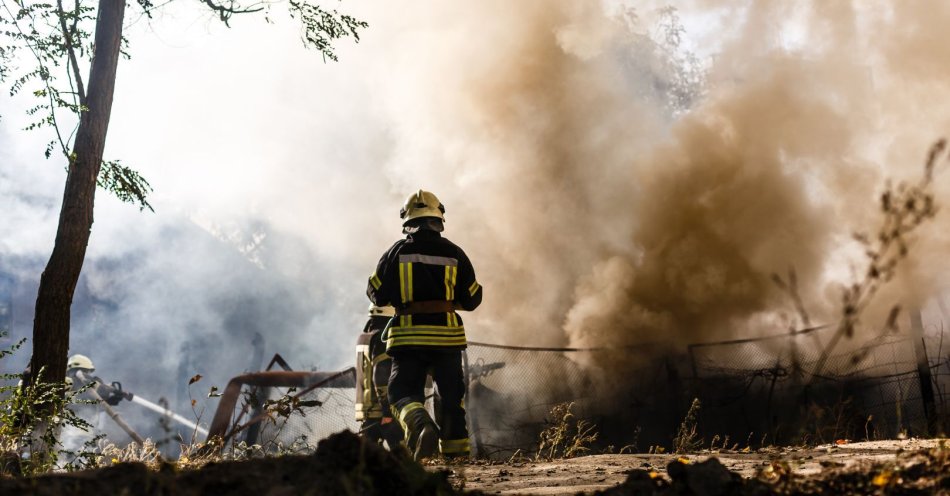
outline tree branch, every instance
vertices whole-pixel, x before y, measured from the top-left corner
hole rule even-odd
[[[59,19],[61,29],[63,33],[70,65],[72,66],[73,75],[76,81],[77,91],[80,100],[80,104],[86,106],[86,98],[85,91],[79,68],[71,34],[66,23],[65,14],[63,7],[62,0],[57,0],[57,15]],[[79,4],[79,0],[77,0],[77,11]]]
[[[237,4],[232,0],[229,2],[230,6],[225,6],[221,4],[217,4],[212,0],[200,0],[213,10],[217,12],[221,21],[227,26],[230,27],[229,22],[230,17],[235,14],[241,14],[259,12],[265,9],[263,7],[253,7],[241,8],[236,6]]]

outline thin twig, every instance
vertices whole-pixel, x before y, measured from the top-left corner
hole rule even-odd
[[[72,67],[72,72],[75,79],[76,87],[81,105],[86,106],[86,98],[84,84],[79,69],[71,32],[67,26],[63,7],[62,0],[57,0],[57,15],[63,35],[68,56],[68,65]],[[78,16],[80,0],[76,0],[76,19],[74,19],[74,28]]]

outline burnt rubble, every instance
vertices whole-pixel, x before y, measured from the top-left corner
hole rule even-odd
[[[909,496],[939,494],[950,494],[950,449],[942,447],[898,453],[894,460],[883,462],[867,462],[848,467],[830,466],[816,475],[796,475],[790,469],[787,462],[775,459],[760,469],[756,477],[744,478],[727,469],[716,457],[694,464],[674,460],[667,466],[668,479],[654,472],[638,469],[631,470],[626,480],[617,486],[595,494],[606,496],[637,495],[718,496],[811,496],[841,494],[872,494]]]

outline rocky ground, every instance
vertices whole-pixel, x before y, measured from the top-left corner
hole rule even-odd
[[[350,432],[341,432],[321,442],[315,454],[212,463],[196,470],[186,470],[169,463],[149,467],[140,463],[122,463],[95,470],[30,478],[0,476],[0,495],[101,495],[108,494],[151,495],[371,495],[528,494],[679,495],[722,496],[727,495],[950,494],[950,449],[940,440],[912,440],[841,444],[811,448],[762,449],[755,452],[708,452],[692,455],[611,454],[552,461],[475,462],[449,465],[432,462],[424,467],[366,442]]]

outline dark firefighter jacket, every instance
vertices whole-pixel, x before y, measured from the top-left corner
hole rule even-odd
[[[482,301],[482,288],[476,280],[473,267],[463,250],[437,232],[429,230],[420,230],[395,243],[381,258],[374,273],[369,279],[367,295],[376,306],[393,305],[397,310],[397,314],[385,337],[387,349],[463,349],[467,345],[462,319],[455,311],[401,315],[399,311],[411,302],[438,301],[454,302],[457,308],[473,311]]]

